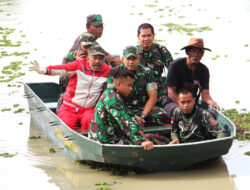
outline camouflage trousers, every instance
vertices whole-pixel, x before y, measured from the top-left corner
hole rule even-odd
[[[145,119],[145,126],[156,126],[160,125],[169,124],[170,122],[170,117],[169,119],[168,115],[164,109],[159,107],[155,106],[148,115]],[[140,116],[144,108],[144,107],[139,108],[141,109],[133,110],[134,114]]]
[[[171,142],[170,138],[163,136],[150,133],[146,134],[145,135],[146,139],[147,139],[153,142],[154,145],[162,145],[169,144],[170,140]]]

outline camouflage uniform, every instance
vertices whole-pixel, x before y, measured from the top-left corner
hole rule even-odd
[[[69,52],[63,59],[62,64],[66,64],[70,62],[72,62],[76,60],[76,52],[81,49],[80,43],[84,40],[83,37],[84,36],[87,34],[85,33],[82,34],[80,34],[76,39],[72,47]],[[103,24],[101,15],[95,14],[91,15],[90,14],[87,18],[87,23],[90,23],[94,25],[95,26],[99,26],[97,25]],[[69,77],[67,76],[61,76],[59,80],[60,85],[64,87],[66,87],[68,83]],[[102,48],[102,51],[105,56],[109,54]],[[92,45],[99,45],[99,43],[94,40],[94,44]]]
[[[139,134],[140,127],[133,116],[134,115],[130,115],[130,111],[125,105],[123,99],[117,92],[114,86],[110,86],[110,87],[106,89],[97,104],[91,121],[89,134],[89,138],[94,139],[102,143],[117,144],[132,144],[139,145],[146,140]]]
[[[196,106],[193,114],[192,114],[188,117],[183,114],[179,107],[174,110],[171,119],[172,129],[171,134],[171,138],[172,140],[179,139],[180,143],[191,142],[199,141],[208,139],[219,138],[226,136],[226,134],[218,124],[211,114],[211,113],[208,112],[197,106]]]
[[[131,114],[140,116],[148,99],[148,96],[147,91],[153,90],[157,90],[157,86],[155,78],[151,70],[139,64],[136,69],[135,73],[135,79],[133,85],[133,89],[130,94],[129,97],[124,98],[125,103],[126,105],[130,110]],[[145,125],[162,125],[169,122],[169,119],[166,114],[165,110],[159,107],[155,106],[146,118],[146,122]],[[121,65],[116,67],[111,70],[110,73],[108,80],[108,86],[112,85],[114,73],[119,69],[121,69],[126,68],[124,64]]]
[[[156,43],[153,43],[152,46],[151,50],[149,52],[143,51],[143,49],[141,45],[139,45],[137,46],[138,52],[140,56],[140,64],[151,69],[154,73],[155,76],[157,80],[158,88],[158,102],[160,102],[163,95],[166,94],[166,90],[163,85],[163,82],[162,75],[164,67],[167,67],[167,69],[169,65],[173,60],[172,56],[168,49],[164,46],[160,45]]]

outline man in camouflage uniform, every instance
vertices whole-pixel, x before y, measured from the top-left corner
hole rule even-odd
[[[140,64],[149,68],[153,71],[155,76],[157,80],[158,88],[158,102],[160,102],[163,95],[167,93],[163,85],[162,72],[163,74],[164,67],[168,68],[168,67],[173,60],[172,56],[168,49],[164,46],[156,43],[153,43],[155,34],[154,29],[152,25],[148,23],[142,23],[138,28],[138,37],[137,35],[140,44],[137,47],[140,57]]]
[[[127,144],[142,145],[145,150],[151,150],[153,147],[153,143],[145,139],[144,135],[134,117],[130,115],[130,110],[125,106],[124,102],[124,98],[128,96],[131,92],[134,79],[134,75],[126,69],[119,69],[114,75],[113,86],[109,86],[104,92],[96,106],[90,125],[89,138],[99,141],[100,143],[119,144]]]
[[[210,139],[217,138],[225,137],[226,133],[222,129],[210,113],[195,105],[195,98],[192,91],[187,88],[181,88],[177,95],[177,101],[179,106],[173,112],[171,119],[172,128],[171,135],[172,140],[169,144],[176,144],[183,143],[192,142]]]
[[[117,70],[125,68],[135,74],[135,79],[133,85],[133,89],[128,97],[125,101],[126,106],[130,109],[131,113],[136,116],[135,117],[141,126],[147,125],[145,126],[156,125],[161,125],[169,123],[170,119],[167,115],[164,109],[159,107],[155,106],[157,101],[157,91],[158,87],[156,82],[156,78],[152,70],[140,64],[139,63],[139,56],[137,52],[137,48],[134,46],[129,46],[124,49],[123,53],[123,57],[122,59],[124,64],[116,67],[111,70],[108,80],[108,85],[112,85],[113,81],[113,77]]]
[[[95,44],[93,45],[98,45],[100,46],[96,40],[102,36],[103,30],[103,25],[102,16],[98,14],[93,14],[88,16],[87,17],[87,21],[86,25],[87,33],[89,33],[95,36]],[[74,61],[78,58],[84,58],[84,55],[82,55],[80,44],[81,44],[83,38],[81,37],[86,34],[84,33],[77,37],[72,47],[69,52],[63,59],[62,64],[66,64],[70,62]],[[118,58],[114,56],[112,56],[102,48],[102,51],[105,56],[106,61],[104,61],[108,63],[112,66],[121,64],[121,60]],[[68,77],[62,76],[64,77],[60,77],[59,82],[63,87],[66,87],[68,83]]]

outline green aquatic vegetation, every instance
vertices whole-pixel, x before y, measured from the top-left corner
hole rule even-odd
[[[5,15],[7,16],[11,16],[11,14],[9,13],[7,14]]]
[[[42,137],[40,136],[30,136],[29,139],[40,139]]]
[[[220,17],[216,17],[216,19],[220,19]]]
[[[112,189],[108,186],[101,186],[96,189],[98,190],[108,190]]]
[[[181,18],[185,18],[185,16],[179,16],[178,18],[183,19]]]
[[[156,5],[146,5],[144,6],[152,8],[158,6]]]
[[[247,111],[241,112],[240,112],[235,109],[227,109],[229,110],[221,109],[222,113],[226,116],[235,124],[236,128],[236,138],[239,140],[250,140],[250,112],[245,112]],[[236,101],[237,103],[240,101]]]
[[[16,154],[4,153],[0,153],[0,157],[9,158],[11,158],[17,155],[17,152]]]
[[[246,62],[250,62],[250,59],[247,59]]]
[[[195,27],[197,25],[193,25],[189,23],[188,23],[184,25],[182,25],[171,23],[165,23],[167,24],[162,24],[162,26],[167,27],[169,32],[176,31],[180,33],[186,33],[186,35],[192,36],[193,34],[193,32],[200,32],[213,30],[208,26],[200,27]],[[189,26],[193,26],[193,27],[189,27]]]
[[[244,47],[248,47],[249,45],[248,44],[244,44]]]
[[[55,153],[56,152],[54,148],[50,147],[52,148],[49,148],[48,152],[49,150],[49,153]]]
[[[3,112],[10,111],[11,111],[11,108],[4,108],[0,110]]]
[[[19,104],[14,104],[13,107],[15,108],[19,107]]]
[[[99,183],[95,183],[95,185],[107,185],[107,182],[97,182]]]
[[[138,15],[140,16],[144,14],[140,12]]]
[[[162,31],[164,29],[160,28],[159,27],[158,31]]]
[[[229,56],[228,55],[224,55],[225,58]]]
[[[13,112],[16,113],[21,113],[26,110],[24,108],[20,108],[17,110]]]
[[[164,9],[158,9],[158,11],[164,11]]]
[[[244,153],[245,155],[250,156],[250,151]]]

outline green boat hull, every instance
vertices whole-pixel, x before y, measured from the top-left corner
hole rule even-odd
[[[200,162],[218,157],[227,153],[231,146],[236,133],[235,125],[221,113],[215,110],[210,110],[216,115],[218,123],[227,129],[228,137],[223,138],[192,143],[187,143],[172,145],[155,145],[153,150],[145,152],[141,146],[133,145],[123,145],[101,144],[100,143],[87,138],[86,134],[79,133],[69,128],[64,122],[59,119],[55,113],[55,109],[58,97],[61,91],[60,86],[55,83],[26,83],[24,86],[25,96],[28,101],[32,121],[59,147],[63,149],[65,154],[75,161],[92,161],[134,167],[149,171],[169,171],[178,170],[195,164]],[[169,133],[171,129],[170,125],[167,127],[155,127],[147,128],[146,132]],[[208,107],[204,104],[204,108],[208,109]]]

